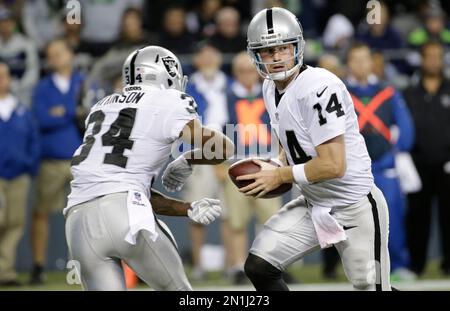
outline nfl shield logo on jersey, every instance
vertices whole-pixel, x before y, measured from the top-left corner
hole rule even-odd
[[[141,201],[141,194],[137,192],[135,192],[134,195],[136,200]]]

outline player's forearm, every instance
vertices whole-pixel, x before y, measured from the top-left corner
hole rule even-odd
[[[277,168],[280,178],[283,183],[291,183],[295,182],[301,184],[318,182],[331,179],[338,178],[342,177],[345,172],[345,163],[342,165],[333,161],[324,160],[316,157],[306,163],[302,165],[297,165],[294,169],[294,166],[289,166]],[[295,175],[294,170],[298,170]],[[303,170],[303,172],[299,172],[299,170]]]
[[[151,189],[151,197],[150,201],[153,209],[156,214],[170,216],[187,216],[187,211],[190,207],[190,203],[168,197],[153,189]]]
[[[346,166],[344,162],[336,161],[329,159],[321,159],[320,157],[316,157],[307,162],[304,167],[306,177],[308,181],[312,183],[342,177],[345,173]]]
[[[307,183],[313,183],[331,179],[340,178],[344,176],[346,169],[346,160],[344,140],[343,135],[340,135],[316,147],[317,156],[308,161],[304,165],[300,164],[294,168],[294,177],[298,184]]]

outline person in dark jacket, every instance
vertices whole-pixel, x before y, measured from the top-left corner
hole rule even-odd
[[[240,28],[240,15],[238,11],[234,8],[230,7],[226,7],[219,10],[217,14],[216,20],[217,26],[216,33],[212,36],[210,40],[212,45],[216,47],[220,51],[223,53],[237,53],[245,49],[247,45],[246,38],[242,34]]]
[[[189,33],[186,27],[186,13],[183,7],[174,6],[169,8],[164,12],[164,16],[163,21],[162,30],[159,35],[159,45],[164,47],[176,53],[181,54],[185,54],[192,53],[194,48],[194,42],[198,41],[198,36],[194,34]]]
[[[48,45],[46,51],[47,61],[52,72],[43,78],[35,88],[32,99],[32,108],[38,122],[41,137],[42,147],[41,157],[42,161],[36,185],[36,200],[32,216],[31,231],[32,254],[34,263],[30,283],[35,284],[40,284],[44,282],[43,268],[45,264],[46,251],[49,231],[48,224],[48,217],[51,212],[60,211],[64,208],[67,186],[72,177],[70,171],[70,159],[82,141],[77,125],[77,116],[80,112],[78,104],[78,99],[84,79],[82,75],[73,68],[73,54],[67,42],[61,39],[57,39]]]
[[[443,76],[444,58],[444,47],[437,41],[430,41],[421,47],[422,62],[420,75],[416,76],[411,87],[405,91],[405,97],[411,111],[417,132],[415,143],[411,152],[412,157],[422,181],[422,190],[408,195],[409,209],[407,215],[407,230],[408,244],[411,256],[411,266],[413,271],[420,275],[424,272],[426,266],[428,245],[431,223],[431,214],[434,198],[439,212],[439,222],[442,250],[441,270],[446,275],[450,275],[450,127],[450,81]]]
[[[18,101],[14,95],[10,93],[11,77],[8,66],[4,63],[0,63],[0,134],[2,138],[0,146],[0,286],[20,285],[17,279],[17,273],[14,268],[16,257],[17,246],[24,232],[26,208],[31,179],[37,173],[39,161],[39,144],[37,127],[28,109]]]
[[[363,29],[356,34],[356,39],[365,43],[372,49],[381,50],[392,50],[399,49],[403,47],[404,43],[402,38],[398,32],[394,27],[390,21],[390,16],[388,8],[385,3],[381,2],[380,11],[380,22],[378,23],[369,24],[367,28]]]

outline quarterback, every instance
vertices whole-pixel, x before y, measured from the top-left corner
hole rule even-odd
[[[289,290],[282,278],[282,273],[289,264],[320,248],[335,246],[340,254],[346,276],[356,290],[391,290],[389,276],[388,231],[388,209],[383,194],[374,184],[371,168],[371,161],[363,138],[360,134],[352,100],[342,81],[329,71],[303,64],[303,55],[305,43],[300,23],[292,13],[282,8],[272,8],[263,10],[254,16],[248,28],[248,50],[260,75],[264,78],[263,93],[265,104],[273,127],[284,151],[282,158],[286,158],[285,166],[277,167],[256,160],[262,167],[261,172],[238,177],[239,180],[255,180],[239,190],[245,194],[260,197],[284,183],[296,183],[303,195],[285,205],[278,213],[268,220],[264,228],[255,238],[245,265],[245,272],[257,290]]]

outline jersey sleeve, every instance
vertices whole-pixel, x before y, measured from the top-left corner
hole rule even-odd
[[[178,139],[185,125],[192,120],[199,118],[197,111],[197,106],[195,100],[189,95],[185,93],[180,93],[179,98],[176,99],[176,103],[173,103],[174,107],[171,111],[167,117],[165,126],[168,139],[171,141]]]
[[[305,122],[306,127],[310,135],[312,142],[315,147],[333,138],[345,133],[346,125],[345,126],[346,115],[346,105],[345,100],[349,100],[350,97],[345,95],[346,90],[344,86],[338,83],[334,83],[330,84],[325,84],[310,94],[305,104],[301,106],[301,113]]]

